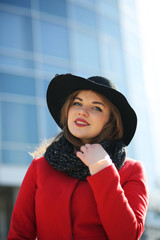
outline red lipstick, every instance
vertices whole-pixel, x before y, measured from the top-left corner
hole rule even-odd
[[[89,124],[86,120],[79,118],[78,117],[75,121],[76,126],[80,127],[84,127],[89,125]]]

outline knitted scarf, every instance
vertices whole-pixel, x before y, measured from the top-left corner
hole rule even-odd
[[[78,158],[74,152],[74,148],[72,144],[63,136],[57,141],[54,141],[46,150],[45,154],[44,155],[45,159],[52,165],[54,169],[67,173],[69,176],[80,179],[81,180],[85,180],[86,182],[86,178],[90,175],[89,168]],[[109,155],[112,161],[115,165],[118,171],[123,165],[125,160],[126,155],[125,144],[120,140],[112,141],[106,140],[100,143]]]

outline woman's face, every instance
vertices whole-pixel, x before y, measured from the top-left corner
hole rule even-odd
[[[109,121],[110,117],[110,108],[106,100],[100,95],[90,90],[81,90],[75,98],[68,112],[68,128],[72,135],[76,137],[81,139],[83,143],[90,143],[90,140],[95,137],[98,136],[105,124]]]

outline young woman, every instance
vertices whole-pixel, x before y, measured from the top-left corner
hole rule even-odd
[[[49,110],[53,118],[62,129],[62,133],[57,137],[45,148],[43,156],[39,158],[35,158],[31,164],[22,183],[19,193],[12,215],[11,224],[8,236],[8,240],[13,239],[64,240],[138,240],[143,233],[148,200],[146,181],[142,165],[141,163],[127,158],[125,147],[129,144],[133,137],[136,129],[137,122],[137,118],[135,113],[124,96],[119,92],[114,84],[106,78],[95,76],[88,79],[83,78],[69,74],[55,76],[50,83],[47,92],[47,102]]]

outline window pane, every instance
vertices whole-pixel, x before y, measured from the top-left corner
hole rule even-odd
[[[46,75],[45,79],[51,80],[56,74],[63,74],[71,72],[71,69],[66,67],[65,69],[65,67],[61,67],[49,64],[46,64],[45,61],[44,62],[41,69],[42,69],[42,70]]]
[[[34,96],[35,94],[35,82],[33,78],[26,77],[22,76],[8,74],[4,73],[0,73],[0,90],[1,92],[5,92],[19,94]]]
[[[130,84],[129,85],[133,92],[134,91],[135,91],[137,95],[141,96],[143,94],[141,94],[144,90],[144,84],[142,80],[143,78],[143,74],[141,66],[141,62],[139,58],[133,55],[127,53],[125,54],[126,66],[126,70],[127,76],[130,82],[129,82]],[[142,99],[141,103],[143,100],[145,101],[145,99],[142,98]]]
[[[47,107],[47,104],[44,105],[46,106],[43,106],[39,107],[38,111],[39,121],[39,130],[40,128],[39,135],[39,141],[42,142],[44,138],[45,139],[49,139],[54,137],[57,136],[58,132],[62,131],[60,129],[52,117]]]
[[[42,52],[45,54],[63,58],[69,58],[69,49],[68,34],[67,29],[64,27],[49,23],[42,21],[41,24],[41,32],[42,48]]]
[[[71,4],[69,6],[69,13],[70,13],[69,17],[74,20],[85,25],[86,27],[86,25],[93,28],[96,28],[96,17],[95,12],[92,11],[88,9],[84,8],[83,7]]]
[[[0,0],[0,3],[10,4],[18,6],[27,7],[25,8],[30,8],[31,6],[30,0]]]
[[[134,48],[134,52],[138,53],[136,54],[139,55],[140,48],[139,39],[137,35],[125,30],[124,32],[123,30],[123,36],[125,40],[125,49],[130,49],[130,47],[133,47]]]
[[[114,7],[113,2],[113,1],[109,3],[109,1],[107,4],[106,0],[104,1],[103,2],[102,0],[98,2],[97,7],[99,10],[101,14],[103,14],[111,19],[118,21],[119,21],[119,14],[118,3],[114,3],[116,4]]]
[[[126,0],[128,1],[124,0],[120,0],[120,5],[125,5],[123,6],[130,7],[134,12],[136,9],[136,1],[134,0]]]
[[[119,47],[118,42],[116,45],[116,42],[102,41],[101,40],[101,45],[102,51],[101,49],[102,55],[102,63],[103,69],[106,69],[106,74],[109,73],[114,73],[119,75],[123,75],[123,58],[119,49]]]
[[[38,136],[37,129],[37,122],[36,107],[32,105],[23,104],[19,103],[6,102],[2,102],[1,109],[2,127],[3,125],[2,132],[2,141],[9,141],[33,143],[37,143]]]
[[[50,81],[48,81],[44,80],[43,83],[43,96],[45,97],[46,96],[46,92]],[[52,79],[54,77],[53,75]],[[50,80],[51,80],[51,79],[50,78]]]
[[[111,20],[105,17],[100,17],[100,28],[103,32],[108,34],[109,35],[116,37],[116,39],[120,39],[120,28],[119,24],[114,21]]]
[[[81,0],[80,3],[85,5],[88,4],[89,6],[89,4],[93,6],[95,4],[96,0]],[[79,3],[79,0],[74,0],[75,4],[76,2]],[[72,2],[73,2],[73,1],[72,0]]]
[[[75,62],[75,64],[81,64],[84,66],[90,67],[96,70],[97,71],[99,71],[99,52],[98,45],[96,37],[91,37],[93,36],[88,35],[78,32],[74,31],[73,34],[73,46],[72,44],[73,51],[73,55]]]
[[[27,60],[23,59],[10,56],[8,56],[0,55],[0,64],[1,64],[5,65],[4,64],[8,66],[15,67],[13,66],[19,67],[23,67],[32,69],[34,68],[34,64],[32,60]]]
[[[17,49],[26,50],[32,51],[32,36],[31,19],[28,17],[18,15],[4,12],[0,12],[0,27],[1,31],[0,44],[1,47],[13,48]]]
[[[66,17],[66,1],[64,0],[39,0],[39,4],[40,10],[51,14],[54,15],[56,15]]]
[[[58,126],[50,114],[47,108],[46,109],[46,136],[47,140],[48,138],[57,136],[58,132],[62,131]]]
[[[44,106],[46,107],[41,107],[41,117],[40,121],[41,127],[40,125],[41,131],[41,139],[49,139],[49,138],[57,136],[58,132],[60,132],[60,130],[58,126],[52,117],[47,107],[47,105]]]
[[[2,164],[3,164],[7,165],[5,164],[18,165],[29,165],[31,162],[33,158],[30,156],[27,150],[26,151],[16,150],[2,150]]]

